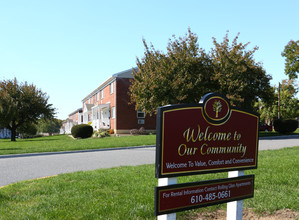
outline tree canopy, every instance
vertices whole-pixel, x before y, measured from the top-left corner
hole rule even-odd
[[[16,131],[18,132],[20,138],[24,138],[33,137],[36,135],[37,135],[37,129],[36,124],[32,123],[26,123],[18,127]]]
[[[297,88],[295,80],[283,80],[281,84],[280,93],[280,113],[282,118],[294,118],[299,116],[299,101],[296,97],[296,95],[297,91],[296,86]]]
[[[226,34],[222,42],[218,43],[214,37],[213,40],[214,47],[211,51],[211,59],[213,63],[214,74],[214,80],[218,83],[217,90],[218,92],[226,95],[230,100],[233,105],[244,108],[249,110],[253,110],[254,104],[259,98],[267,103],[271,103],[273,100],[273,91],[270,85],[271,76],[267,74],[260,63],[255,62],[254,57],[253,57],[258,48],[254,47],[251,51],[246,49],[249,44],[238,43],[239,34],[235,37],[230,45],[228,34]]]
[[[288,42],[289,43],[285,46],[284,50],[281,55],[284,57],[285,57],[285,74],[289,76],[289,79],[294,79],[298,78],[299,68],[299,40],[295,41],[292,40]]]
[[[62,125],[62,120],[60,120],[55,118],[51,120],[39,120],[37,125],[37,129],[38,133],[49,133],[51,136],[54,133],[59,133],[60,129],[60,128]]]
[[[299,116],[299,101],[297,97],[296,99],[296,94],[297,92],[296,87],[295,80],[291,80],[285,79],[287,80],[282,80],[280,90],[280,116],[285,119],[294,118]],[[278,118],[278,87],[272,87],[275,92],[275,100],[272,104],[267,104],[261,101],[257,102],[255,106],[259,109],[258,111],[260,114],[260,120],[269,123],[269,124],[274,121],[274,119]]]
[[[191,103],[198,102],[204,94],[213,90],[214,83],[211,74],[212,70],[211,62],[204,50],[199,48],[197,42],[199,38],[189,30],[185,37],[177,39],[170,40],[167,49],[167,54],[155,49],[152,45],[149,47],[144,39],[143,41],[145,49],[144,57],[140,59],[137,57],[137,63],[138,71],[134,71],[134,82],[130,88],[131,96],[131,100],[136,103],[136,108],[150,114],[154,112],[159,106],[170,104],[187,103]]]
[[[0,125],[7,128],[11,130],[11,140],[15,142],[16,130],[20,127],[26,124],[36,124],[39,119],[51,119],[54,117],[55,111],[51,104],[48,103],[48,96],[34,85],[32,84],[28,84],[27,82],[19,84],[16,78],[13,80],[8,80],[0,81]]]
[[[232,104],[252,110],[255,101],[259,98],[266,100],[273,95],[270,83],[271,76],[267,75],[260,63],[256,63],[253,58],[254,53],[258,48],[254,48],[251,52],[246,50],[247,44],[237,43],[238,35],[233,41],[231,46],[229,43],[228,35],[226,35],[222,43],[217,43],[216,39],[213,41],[215,48],[211,49],[211,53],[206,53],[203,49],[199,47],[197,34],[192,33],[190,29],[184,37],[170,39],[168,44],[166,53],[156,50],[152,44],[149,46],[143,38],[143,42],[145,50],[143,58],[137,58],[137,64],[138,70],[133,72],[134,80],[130,88],[131,96],[131,101],[136,104],[136,108],[150,114],[155,113],[157,107],[169,104],[190,103],[198,103],[202,96],[209,92],[219,92],[225,95],[232,100]]]

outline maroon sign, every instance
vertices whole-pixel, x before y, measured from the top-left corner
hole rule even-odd
[[[155,208],[155,216],[159,215],[171,213],[179,211],[188,210],[206,206],[229,202],[230,201],[240,200],[253,197],[254,191],[254,175],[250,175],[241,177],[222,179],[199,182],[172,185],[160,187],[156,187],[155,192],[156,199]]]
[[[157,128],[156,175],[157,178],[197,174],[202,173],[257,168],[258,139],[258,131],[259,117],[257,114],[245,111],[237,108],[231,107],[230,102],[223,95],[212,93],[205,95],[199,104],[175,105],[166,106],[158,108],[157,119]]]

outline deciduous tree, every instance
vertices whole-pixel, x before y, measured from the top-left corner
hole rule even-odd
[[[254,58],[254,54],[258,48],[256,46],[251,50],[247,50],[248,43],[244,44],[238,42],[239,34],[234,38],[231,45],[227,33],[222,42],[218,43],[214,37],[213,40],[214,47],[211,51],[211,58],[213,63],[214,73],[214,79],[218,84],[218,92],[226,95],[230,100],[232,104],[249,110],[254,110],[254,104],[259,98],[268,103],[272,103],[274,95],[270,85],[271,76],[267,74],[260,63],[255,62]]]
[[[17,128],[18,128],[25,124],[30,123],[36,124],[38,119],[42,118],[45,119],[50,119],[54,117],[55,111],[51,104],[48,103],[48,96],[34,85],[32,84],[28,84],[27,82],[19,84],[16,78],[13,80],[8,80],[0,81],[0,125],[5,127],[11,130],[11,141],[15,141],[16,132]]]
[[[299,40],[295,41],[292,40],[288,42],[289,43],[285,46],[284,50],[281,55],[284,57],[285,57],[285,74],[289,76],[289,79],[294,79],[298,78],[299,68]]]
[[[226,35],[223,42],[219,43],[214,39],[214,47],[211,52],[207,54],[203,49],[199,48],[197,35],[193,33],[189,29],[187,34],[183,37],[170,39],[167,48],[167,53],[156,50],[153,45],[148,46],[145,40],[143,40],[145,51],[144,55],[141,59],[137,58],[137,64],[138,70],[133,72],[134,80],[130,89],[132,102],[136,102],[136,109],[145,111],[147,113],[152,113],[156,111],[157,107],[169,104],[188,103],[198,103],[202,96],[209,92],[219,92],[230,98],[233,104],[248,109],[252,110],[256,100],[260,98],[266,102],[273,101],[273,91],[270,85],[271,76],[267,75],[261,64],[254,61],[253,56],[257,48],[250,50],[246,50],[247,44],[237,42],[238,36],[232,41],[232,45],[229,44],[228,34]]]
[[[17,128],[17,133],[18,131],[19,135],[20,138],[33,137],[37,134],[37,128],[36,124],[31,123],[27,123],[22,125]]]
[[[51,120],[39,120],[37,126],[39,134],[40,133],[49,133],[51,136],[54,133],[59,133],[61,125],[62,125],[62,121],[58,119],[53,119]]]
[[[299,116],[299,101],[296,97],[296,93],[298,92],[296,88],[297,88],[295,80],[283,80],[281,84],[280,99],[280,105],[281,117],[284,118],[294,118]]]
[[[189,29],[187,34],[183,37],[170,39],[167,48],[167,54],[155,49],[153,45],[149,46],[144,39],[143,41],[145,49],[144,57],[140,58],[142,59],[137,58],[137,63],[138,71],[134,71],[134,80],[130,88],[131,100],[136,103],[136,108],[150,114],[155,112],[157,107],[169,104],[190,103],[197,103],[205,93],[213,91],[215,87],[214,81],[212,81],[213,71],[210,58],[203,49],[199,48],[197,41],[198,41],[198,37]]]
[[[282,80],[280,90],[280,116],[285,119],[298,117],[299,115],[299,102],[298,98],[296,98],[297,89],[296,88],[295,80],[291,80],[285,79],[287,80]],[[275,92],[275,100],[272,104],[267,104],[261,101],[258,102],[257,105],[259,108],[258,112],[260,113],[260,117],[261,121],[264,121],[268,123],[271,122],[278,117],[278,89],[280,89],[276,87],[272,87]]]

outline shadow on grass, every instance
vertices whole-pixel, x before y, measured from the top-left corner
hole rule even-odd
[[[3,200],[8,200],[10,198],[8,196],[2,195],[0,192],[0,200],[5,201]],[[1,188],[0,187],[0,189],[1,189]]]
[[[0,148],[0,151],[4,151],[15,150],[20,150],[23,148]]]
[[[61,139],[35,139],[37,140],[33,139],[19,139],[15,141],[18,142],[43,142],[47,141],[45,142],[52,141],[57,141]]]

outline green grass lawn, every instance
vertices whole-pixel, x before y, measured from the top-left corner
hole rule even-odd
[[[26,139],[19,139],[15,142],[11,142],[10,139],[0,139],[0,155],[29,153],[46,152],[69,151],[78,150],[97,149],[108,148],[125,147],[132,146],[155,145],[156,139],[155,135],[129,136],[113,137],[99,138],[77,139],[73,139],[66,135],[58,135],[56,136],[42,137],[38,138]]]
[[[153,164],[133,167],[123,167],[60,175],[50,178],[20,182],[0,189],[0,219],[155,219],[154,212],[154,187],[157,186],[157,181],[154,177],[155,169]],[[299,212],[299,176],[298,172],[299,168],[299,147],[293,147],[280,150],[266,151],[259,152],[258,169],[244,172],[247,174],[255,174],[255,193],[254,198],[244,200],[244,208],[252,208],[257,212],[261,213],[265,211],[271,212],[282,209],[291,209]],[[227,177],[227,173],[221,173],[219,174],[209,174],[184,177],[178,178],[178,182],[186,182]],[[225,209],[225,204],[195,210],[195,211],[206,212],[217,209]],[[192,211],[177,213],[178,219],[186,219],[187,216],[194,214],[194,210]]]

